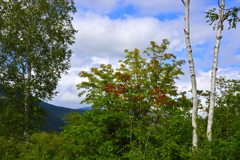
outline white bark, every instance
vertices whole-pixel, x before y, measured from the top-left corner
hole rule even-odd
[[[25,141],[26,145],[30,144],[29,143],[29,137],[28,128],[29,130],[28,125],[28,120],[29,120],[28,116],[28,112],[29,106],[28,102],[25,102],[25,123],[26,123],[24,131]],[[24,90],[25,101],[26,100],[28,100],[26,99],[30,96],[29,94],[29,90],[30,86],[29,88],[28,84]],[[28,74],[27,83],[29,79],[30,82],[31,73],[31,69],[32,67],[30,64],[28,67]]]
[[[195,146],[197,150],[198,144],[198,137],[197,132],[198,128],[197,123],[198,103],[197,94],[197,88],[195,72],[193,59],[192,57],[192,53],[190,41],[190,35],[189,37],[190,32],[189,21],[189,8],[190,0],[186,0],[185,2],[185,4],[183,0],[182,1],[185,6],[185,30],[184,28],[185,36],[186,46],[187,50],[189,65],[190,73],[191,77],[192,89],[193,109],[192,110],[192,117],[193,135],[193,140],[192,138],[193,148],[192,147],[193,151]]]
[[[26,123],[24,131],[25,141],[26,145],[30,144],[29,143],[29,134],[28,129],[29,131],[28,120],[29,122],[28,112],[29,106],[28,101],[24,103],[25,107],[25,123]],[[33,62],[29,62],[27,68],[28,66],[27,73],[28,71],[27,80],[26,82],[30,82],[31,80],[31,73]],[[28,83],[25,89],[24,87],[24,92],[25,100],[27,100],[27,99],[30,95],[30,87]],[[25,80],[24,77],[24,69],[23,72],[23,80]],[[29,57],[31,57],[31,53],[28,53]],[[22,63],[21,63],[22,65],[22,70],[23,68],[24,67]],[[28,46],[30,45],[26,43],[26,46]],[[21,27],[21,31],[24,32],[22,29]],[[30,4],[32,7],[32,2]],[[26,148],[28,149],[28,145]],[[20,63],[21,61],[19,58]]]
[[[208,141],[212,141],[212,128],[213,124],[214,110],[215,100],[216,82],[216,73],[218,69],[217,66],[218,58],[220,43],[221,37],[222,39],[221,32],[221,28],[223,21],[223,17],[225,5],[225,0],[221,0],[221,6],[220,13],[218,21],[217,32],[216,41],[214,49],[213,65],[212,69],[211,78],[211,86],[210,103],[209,114],[208,118],[207,133]]]

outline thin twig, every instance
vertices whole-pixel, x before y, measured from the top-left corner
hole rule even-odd
[[[185,2],[182,0],[182,1],[185,7]]]

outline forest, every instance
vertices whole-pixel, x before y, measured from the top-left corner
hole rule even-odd
[[[115,72],[111,64],[100,64],[99,68],[95,67],[90,68],[90,72],[82,71],[76,76],[89,79],[76,85],[77,90],[83,90],[77,95],[85,98],[80,103],[92,104],[92,110],[79,111],[74,113],[70,110],[53,108],[48,113],[46,108],[40,106],[42,100],[51,100],[58,92],[54,92],[63,73],[70,69],[70,59],[73,51],[68,47],[75,43],[75,35],[78,31],[74,29],[72,22],[73,18],[68,12],[76,13],[76,8],[73,1],[42,0],[34,1],[10,1],[0,0],[0,113],[0,159],[7,160],[41,160],[52,159],[56,160],[121,159],[131,160],[136,159],[186,160],[184,159],[215,160],[224,159],[233,160],[240,159],[240,120],[239,116],[240,94],[240,80],[230,79],[216,76],[218,59],[223,21],[228,20],[230,27],[236,28],[236,22],[240,21],[236,14],[240,8],[225,9],[225,0],[218,1],[219,9],[219,14],[215,13],[215,8],[206,13],[211,23],[218,20],[216,42],[214,47],[213,64],[211,75],[211,91],[198,90],[190,40],[189,19],[189,6],[190,0],[182,0],[185,10],[185,26],[184,30],[192,90],[180,92],[175,84],[175,79],[179,79],[178,75],[184,75],[181,66],[187,62],[183,60],[176,60],[176,56],[172,53],[165,53],[170,43],[167,39],[163,39],[160,46],[152,40],[149,47],[142,52],[152,58],[149,63],[145,57],[144,59],[137,48],[133,51],[125,50],[125,60],[119,60],[120,66]],[[50,120],[65,120],[66,124],[62,127],[55,124],[56,130],[61,132],[38,130],[46,124],[44,118],[50,115]],[[200,95],[206,98],[206,106],[201,105]],[[205,118],[198,115],[198,110],[207,114]],[[191,98],[186,97],[187,92],[193,93]],[[216,88],[220,91],[221,95],[217,95]],[[172,63],[166,63],[170,58]]]
[[[240,139],[239,124],[240,126],[239,110],[240,93],[234,94],[240,87],[240,80],[225,80],[225,76],[218,79],[216,84],[221,92],[221,95],[217,97],[214,115],[213,140],[210,144],[206,136],[206,129],[208,116],[205,118],[198,116],[198,126],[199,148],[197,153],[192,151],[192,119],[190,111],[193,105],[192,100],[185,96],[186,92],[179,93],[182,97],[174,99],[163,93],[167,92],[171,95],[176,95],[176,90],[171,88],[177,88],[166,84],[173,84],[173,77],[167,76],[175,70],[166,64],[163,68],[168,71],[162,76],[164,80],[154,83],[145,79],[137,79],[134,84],[130,77],[130,70],[125,75],[119,72],[113,73],[110,65],[101,65],[102,71],[95,68],[91,69],[93,73],[81,72],[80,77],[91,77],[88,82],[83,82],[76,86],[80,88],[98,88],[98,90],[92,90],[88,89],[93,96],[89,98],[87,97],[80,103],[93,101],[92,109],[85,114],[76,113],[67,115],[67,125],[60,128],[65,130],[62,132],[47,132],[34,129],[29,132],[30,138],[30,142],[27,150],[24,139],[20,136],[24,128],[23,124],[14,123],[13,127],[9,129],[8,120],[1,124],[1,159],[189,159],[193,158],[204,159],[239,159],[240,146],[239,145]],[[134,52],[129,53],[129,59],[133,59],[137,57],[136,62],[142,59],[137,50]],[[209,104],[210,91],[198,91],[198,95],[206,97]],[[105,80],[115,74],[117,80],[121,81],[121,83],[111,83]],[[148,85],[167,86],[153,89],[149,93],[145,88],[152,88]],[[143,68],[139,68],[138,72],[145,76],[147,71]],[[12,115],[17,115],[16,109],[8,108]],[[208,113],[208,106],[200,108]],[[152,60],[153,65],[157,66],[158,61]],[[101,82],[95,75],[99,75],[103,78]],[[158,110],[152,110],[150,106],[156,106]],[[212,149],[212,155],[208,154],[210,146]],[[121,97],[119,93],[124,94],[126,98]],[[18,127],[19,132],[12,131]],[[148,76],[158,78],[157,74],[154,76]],[[5,104],[2,100],[1,106]],[[121,68],[126,68],[123,64]],[[152,71],[156,71],[153,66]],[[174,74],[182,73],[179,71]],[[106,108],[102,111],[100,108]],[[105,93],[104,97],[101,93]],[[146,101],[146,96],[149,101]],[[147,63],[143,61],[140,63]],[[83,91],[79,96],[85,92]]]

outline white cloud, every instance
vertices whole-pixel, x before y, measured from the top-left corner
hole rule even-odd
[[[79,6],[78,11],[74,16],[73,25],[78,31],[76,38],[76,43],[71,48],[73,51],[73,56],[71,59],[71,68],[68,75],[62,75],[62,78],[58,85],[57,90],[61,92],[50,103],[66,107],[74,108],[86,107],[90,105],[85,104],[79,105],[79,102],[86,96],[80,97],[77,96],[80,91],[76,89],[76,85],[86,80],[77,76],[80,71],[85,71],[89,72],[92,67],[100,68],[100,64],[111,64],[114,70],[120,67],[118,61],[120,59],[124,60],[126,55],[124,52],[125,48],[132,52],[135,48],[139,49],[142,57],[146,58],[147,54],[142,54],[143,50],[150,46],[150,41],[154,41],[160,46],[163,39],[168,39],[170,43],[169,48],[164,52],[177,54],[177,60],[182,59],[186,60],[186,64],[182,66],[182,71],[186,74],[183,76],[179,76],[180,80],[176,80],[179,91],[187,91],[191,89],[191,83],[188,60],[188,56],[186,50],[185,37],[183,29],[185,28],[184,15],[184,7],[181,1],[147,1],[139,0],[111,1],[109,4],[104,1],[86,1],[79,1],[75,4]],[[190,40],[192,47],[195,68],[197,80],[197,88],[200,90],[210,90],[211,73],[213,57],[213,53],[216,37],[216,31],[212,31],[212,26],[206,23],[205,12],[214,7],[217,8],[217,3],[213,5],[207,5],[206,1],[193,1],[190,5]],[[239,50],[240,43],[238,39],[240,35],[239,28],[227,30],[227,24],[222,34],[222,36],[219,54],[217,77],[221,76],[225,76],[229,79],[239,79],[239,63],[240,59]],[[112,19],[107,16],[119,8],[123,8],[129,5],[133,5],[134,11],[134,15],[129,15],[125,13],[126,19]],[[167,15],[174,15],[174,18],[169,20],[165,18],[160,20],[154,17],[158,15],[163,15],[163,13]],[[187,97],[191,99],[191,93],[187,93]],[[203,105],[205,101],[201,98]],[[104,13],[99,12],[104,11]]]

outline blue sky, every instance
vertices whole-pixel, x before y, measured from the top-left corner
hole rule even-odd
[[[100,68],[100,64],[111,64],[114,70],[120,67],[119,59],[124,60],[126,55],[124,52],[125,48],[132,52],[136,48],[140,49],[141,56],[150,60],[146,54],[142,54],[145,49],[150,46],[150,41],[154,41],[160,45],[163,39],[167,39],[170,43],[168,50],[164,53],[172,53],[177,56],[177,60],[183,59],[187,62],[181,67],[185,75],[179,76],[180,80],[175,81],[179,91],[187,91],[191,89],[191,82],[184,35],[185,21],[184,22],[185,9],[181,0],[170,0],[166,1],[152,0],[83,0],[75,2],[78,11],[73,15],[74,19],[72,23],[78,31],[76,35],[76,43],[70,47],[73,51],[73,55],[71,59],[71,68],[66,75],[62,74],[62,77],[58,84],[56,91],[61,92],[48,103],[69,108],[78,108],[91,106],[91,104],[78,104],[84,99],[86,94],[81,97],[77,97],[81,90],[77,90],[76,85],[89,80],[77,76],[79,72],[84,71],[90,73],[90,68],[95,67]],[[211,75],[213,59],[213,51],[216,39],[216,30],[213,32],[213,27],[206,23],[205,13],[210,9],[215,8],[219,9],[217,4],[217,0],[209,2],[208,0],[203,0],[199,1],[191,1],[190,6],[190,39],[194,61],[195,69],[197,80],[197,88],[200,90],[210,90]],[[220,43],[217,77],[224,76],[228,79],[240,79],[240,28],[238,23],[236,29],[228,30],[228,23],[224,22],[225,29],[221,32],[223,37]],[[235,7],[240,7],[240,0],[234,0],[230,1],[226,1],[226,8]],[[205,104],[205,99],[201,98],[202,104]],[[185,94],[190,98],[192,93]],[[216,91],[220,94],[219,90]]]
[[[84,99],[86,94],[81,97],[77,97],[81,90],[77,90],[76,85],[89,80],[76,76],[82,71],[90,72],[90,68],[95,67],[100,68],[100,64],[111,64],[114,70],[120,67],[119,59],[124,60],[126,55],[125,48],[132,52],[135,48],[139,49],[142,57],[150,59],[146,54],[142,54],[145,49],[150,46],[150,41],[154,41],[160,45],[163,39],[167,39],[171,43],[165,53],[172,53],[177,56],[177,60],[184,60],[187,62],[181,67],[185,75],[179,76],[180,80],[175,81],[179,91],[187,91],[191,89],[191,82],[184,33],[185,23],[184,18],[185,12],[185,8],[181,0],[126,0],[76,0],[75,3],[78,11],[73,16],[73,25],[78,31],[74,45],[70,46],[73,51],[73,55],[71,58],[71,67],[67,75],[63,74],[55,90],[59,92],[53,99],[45,102],[55,105],[73,109],[92,106],[89,104],[78,104]],[[190,39],[195,68],[198,90],[210,90],[211,75],[213,59],[213,54],[216,38],[216,30],[206,22],[205,14],[209,9],[216,8],[219,10],[218,1],[201,0],[199,1],[190,1]],[[240,27],[237,23],[237,28],[228,30],[228,23],[224,21],[224,29],[222,33],[223,38],[221,39],[219,52],[217,77],[224,76],[228,79],[240,79]],[[225,2],[227,8],[240,6],[240,0],[229,0]],[[186,93],[187,97],[191,98],[191,93]],[[201,98],[202,104],[205,104],[205,99]]]

